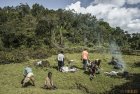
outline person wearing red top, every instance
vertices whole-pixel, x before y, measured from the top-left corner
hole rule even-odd
[[[87,49],[84,49],[82,53],[81,60],[82,58],[83,64],[83,68],[86,72],[86,70],[88,59],[88,53]]]

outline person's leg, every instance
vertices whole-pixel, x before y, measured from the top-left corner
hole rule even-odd
[[[63,62],[61,61],[59,61],[58,66],[59,71],[61,71],[62,65],[63,67]]]
[[[86,72],[87,63],[87,60],[83,60],[83,68]]]
[[[26,86],[26,82],[27,83],[31,80],[27,77],[26,76],[23,82],[22,87],[25,87]]]
[[[64,61],[62,61],[62,68],[64,65]]]
[[[34,76],[31,76],[30,79],[31,81],[33,86],[35,86],[35,81]]]
[[[21,81],[21,85],[22,84],[24,83],[24,79],[27,77],[25,75],[24,77]]]
[[[58,71],[60,71],[60,61],[58,61]]]
[[[85,60],[83,58],[83,69],[85,69]]]
[[[92,69],[90,69],[90,80],[92,80],[93,79],[94,73]]]
[[[63,63],[63,61],[60,61],[60,71],[62,71]]]

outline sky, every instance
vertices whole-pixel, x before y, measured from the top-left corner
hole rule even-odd
[[[26,4],[26,3],[30,6],[31,6],[35,3],[37,3],[44,6],[45,7],[49,9],[53,9],[56,10],[60,8],[68,10],[75,10],[75,13],[82,13],[84,14],[89,13],[97,17],[97,19],[102,19],[110,24],[110,26],[115,27],[119,26],[120,27],[124,30],[129,32],[130,33],[140,33],[140,0],[0,0],[0,7],[9,6],[15,6],[20,5],[20,3]]]

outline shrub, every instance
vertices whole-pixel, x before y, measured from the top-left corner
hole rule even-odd
[[[32,49],[31,48],[29,57],[35,59],[42,59],[50,57],[52,55],[47,48],[34,48],[36,49]]]
[[[94,44],[92,43],[88,43],[88,45],[86,46],[90,47],[94,47]]]
[[[18,63],[28,60],[28,54],[27,56],[28,53],[24,51],[18,50],[14,50],[9,52],[4,51],[6,52],[2,51],[0,52],[1,56],[0,54],[0,63],[3,64],[16,63]]]

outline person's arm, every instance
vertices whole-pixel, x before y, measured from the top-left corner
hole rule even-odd
[[[51,84],[53,87],[53,80],[51,80]]]
[[[87,60],[89,60],[89,53],[87,51]]]
[[[26,68],[25,70],[24,68],[23,75],[24,76],[28,75],[27,74]]]
[[[45,85],[47,85],[47,76],[45,79]]]
[[[83,51],[81,55],[81,60],[83,60]]]

